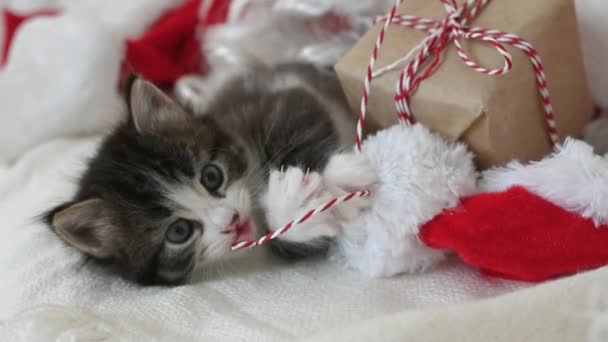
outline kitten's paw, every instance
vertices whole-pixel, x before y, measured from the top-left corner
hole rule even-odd
[[[377,181],[378,177],[377,172],[367,157],[361,153],[353,152],[346,152],[333,155],[325,168],[323,174],[325,182],[329,185],[337,187],[347,192],[370,189]]]
[[[325,190],[321,175],[316,172],[305,172],[299,167],[290,167],[285,171],[272,171],[270,175],[267,193],[263,196],[263,201],[266,211],[267,220],[271,230],[279,229],[293,219],[298,219],[308,211],[324,204],[332,198],[332,194]],[[305,242],[322,237],[334,237],[339,231],[339,227],[330,211],[316,215],[284,234],[281,238],[295,242]]]
[[[336,196],[341,196],[353,191],[367,190],[372,188],[378,179],[377,172],[366,156],[356,152],[350,152],[337,154],[331,157],[323,173],[325,182],[329,190]],[[343,219],[347,220],[356,219],[361,210],[368,208],[371,203],[369,197],[355,198],[348,202],[338,205],[337,211]]]

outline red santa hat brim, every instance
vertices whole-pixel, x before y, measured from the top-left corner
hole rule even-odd
[[[539,162],[526,165],[514,162],[502,168],[493,169],[483,174],[481,186],[485,192],[464,199],[458,207],[445,211],[423,226],[420,233],[421,240],[429,246],[435,248],[452,250],[466,262],[491,274],[517,280],[538,281],[599,267],[608,264],[608,205],[608,160],[594,153],[592,148],[583,141],[569,140],[552,155]]]

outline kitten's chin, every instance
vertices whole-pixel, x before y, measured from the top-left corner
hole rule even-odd
[[[216,240],[213,245],[203,249],[199,255],[197,259],[197,268],[205,267],[225,260],[230,259],[236,254],[239,254],[231,250],[232,245],[235,241],[236,233],[234,232],[230,234],[222,235],[220,239]]]
[[[196,269],[204,268],[211,265],[234,258],[242,254],[244,250],[232,251],[232,245],[240,241],[250,241],[256,239],[257,235],[257,226],[252,217],[243,217],[226,231],[219,235],[213,244],[209,246],[201,248],[201,252],[197,258]]]

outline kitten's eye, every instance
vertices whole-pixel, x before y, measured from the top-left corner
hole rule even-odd
[[[204,167],[202,171],[201,182],[202,184],[207,190],[212,192],[218,190],[224,182],[224,176],[221,170],[217,165],[209,164]]]
[[[166,232],[166,238],[170,243],[180,244],[185,242],[189,240],[193,233],[193,225],[190,221],[183,219],[178,219],[171,224]]]

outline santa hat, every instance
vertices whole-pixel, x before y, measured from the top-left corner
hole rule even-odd
[[[379,180],[372,190],[371,207],[353,222],[348,223],[338,241],[340,254],[351,267],[371,276],[385,276],[423,270],[440,262],[448,252],[455,253],[465,262],[489,274],[517,280],[539,281],[601,266],[608,263],[608,157],[595,154],[592,147],[580,140],[569,139],[543,160],[526,164],[515,162],[482,173],[479,181],[473,165],[473,156],[462,143],[451,143],[419,124],[410,126],[403,124],[382,130],[364,141],[362,152],[378,172]]]
[[[539,281],[594,268],[608,264],[608,157],[594,154],[593,148],[583,141],[568,139],[555,153],[538,162],[526,164],[513,162],[504,167],[492,169],[482,174],[480,185],[481,193],[463,199],[459,205],[443,212],[421,227],[419,238],[429,247],[454,251],[462,260],[490,274],[518,280]]]

